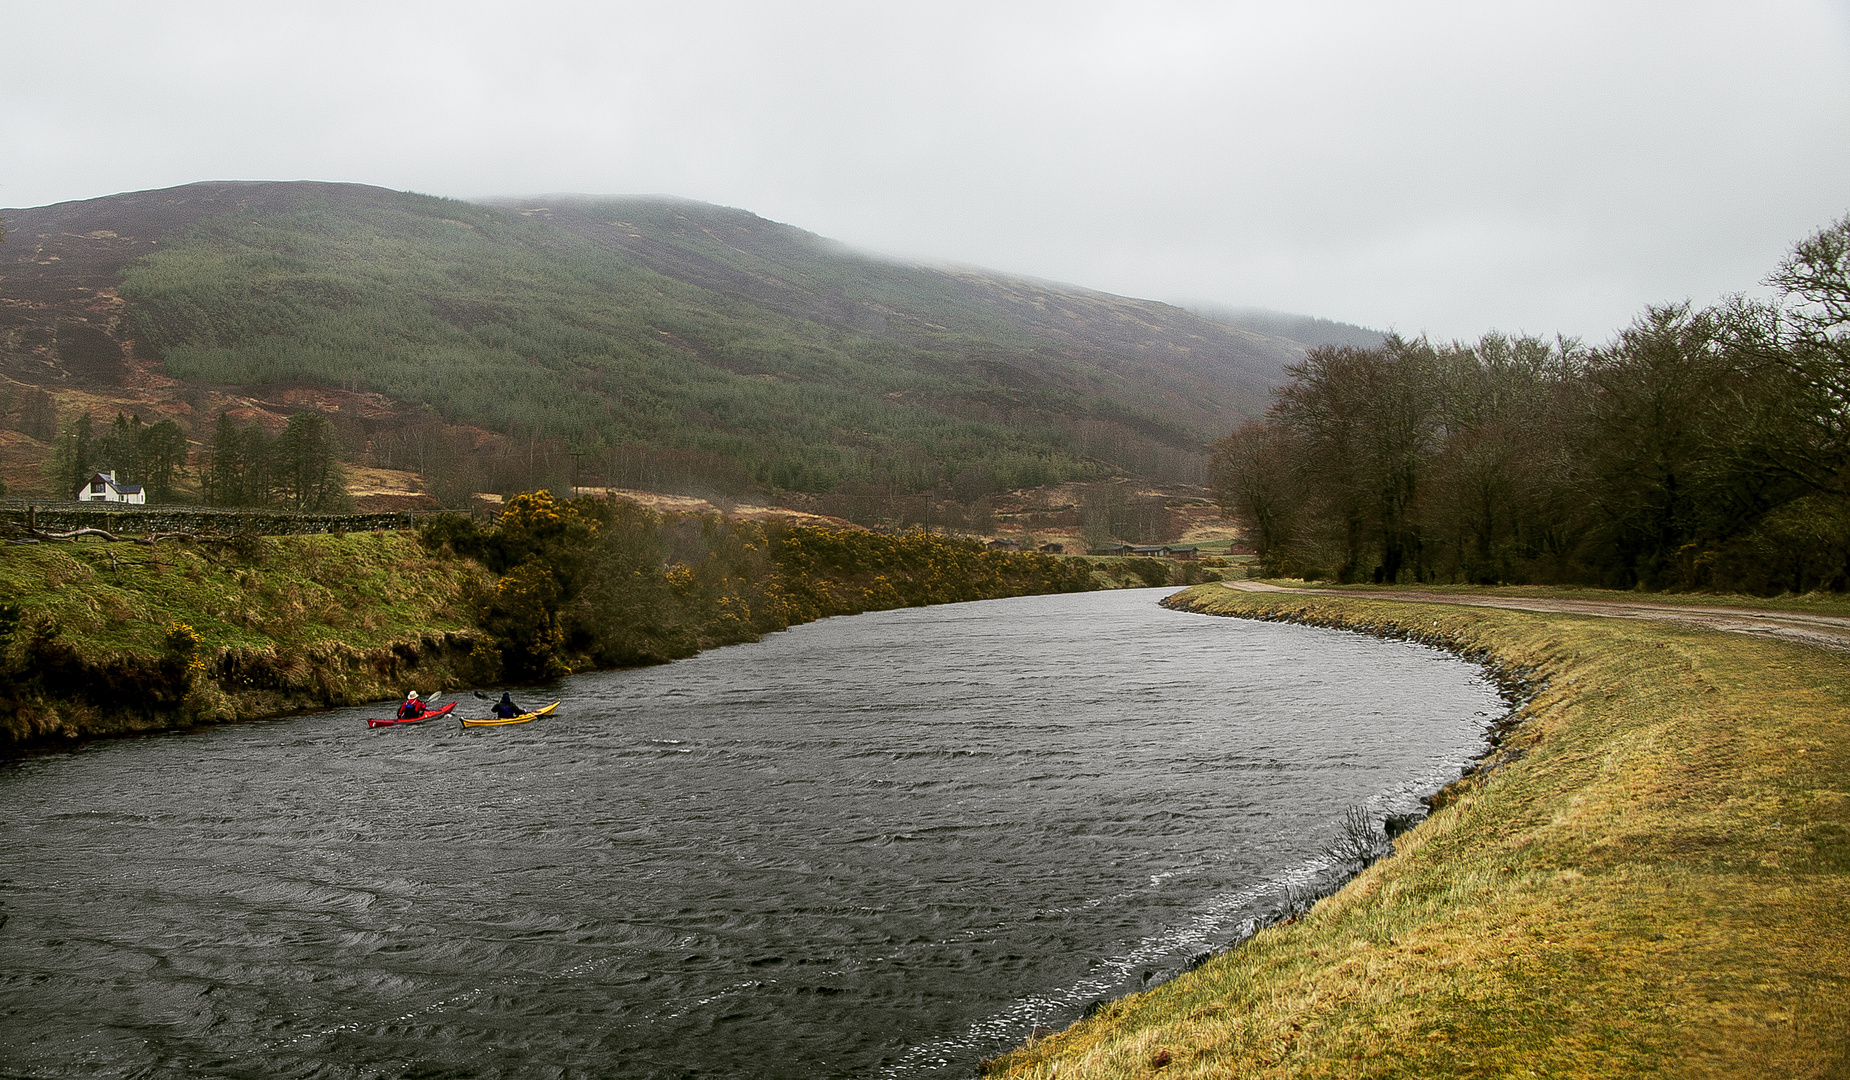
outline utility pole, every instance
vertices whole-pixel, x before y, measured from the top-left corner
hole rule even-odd
[[[572,493],[575,498],[578,494],[579,482],[580,459],[589,452],[584,450],[573,450],[567,452],[573,461],[573,476]]]

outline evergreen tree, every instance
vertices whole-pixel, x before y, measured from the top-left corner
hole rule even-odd
[[[238,433],[242,468],[242,493],[239,505],[254,507],[270,506],[276,486],[273,455],[273,442],[257,421],[253,421]]]
[[[172,499],[174,484],[183,471],[187,452],[187,440],[181,428],[172,419],[164,419],[142,429],[139,436],[141,480],[147,487],[150,501],[166,502]]]
[[[110,429],[99,441],[98,456],[103,468],[114,472],[117,482],[125,484],[142,483],[144,479],[141,460],[143,424],[139,416],[126,417],[119,411]]]
[[[244,438],[227,412],[220,412],[212,438],[206,449],[204,471],[204,487],[206,503],[221,507],[243,505],[245,500],[245,471]]]
[[[53,455],[47,464],[46,475],[57,497],[67,499],[76,498],[98,467],[98,448],[93,435],[91,417],[86,413],[80,413],[64,425],[55,442]]]
[[[286,505],[295,510],[334,510],[345,502],[344,476],[335,456],[332,432],[325,416],[319,413],[303,413],[293,416],[277,442],[273,456],[276,489]]]

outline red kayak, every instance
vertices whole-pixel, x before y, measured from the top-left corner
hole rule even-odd
[[[408,725],[420,723],[446,715],[456,707],[457,702],[450,702],[440,707],[429,709],[421,715],[413,718],[396,719],[368,719],[368,727],[373,728]]]

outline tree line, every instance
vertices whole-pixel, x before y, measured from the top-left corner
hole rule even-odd
[[[349,509],[345,471],[340,461],[340,441],[329,419],[321,413],[305,412],[291,416],[283,430],[272,437],[256,420],[241,428],[224,412],[200,453],[195,466],[203,500],[207,505],[329,512]],[[96,473],[112,472],[119,485],[142,485],[148,502],[174,502],[192,456],[186,432],[171,418],[146,424],[139,416],[120,413],[101,431],[89,412],[78,412],[60,418],[49,394],[34,389],[18,404],[18,430],[53,444],[42,476],[54,497],[75,498]],[[10,408],[13,404],[10,394],[1,404]]]
[[[202,494],[208,506],[269,507],[306,511],[337,511],[349,508],[345,471],[338,460],[336,439],[326,416],[312,411],[291,415],[285,428],[272,438],[256,420],[241,428],[221,411],[212,436],[203,453],[201,467]]]
[[[1606,346],[1588,347],[1572,340],[1490,334],[1473,343],[1390,337],[1378,348],[1320,346],[1291,368],[1264,419],[1243,426],[1215,444],[1212,468],[1218,502],[1248,531],[1262,574],[1363,582],[1578,583],[1620,588],[1733,590],[1765,594],[1850,588],[1850,216],[1800,241],[1768,279],[1773,299],[1735,297],[1709,309],[1677,304],[1650,307]]]
[[[188,446],[185,434],[174,421],[165,419],[146,425],[139,416],[118,415],[106,430],[97,433],[91,415],[81,412],[57,425],[52,454],[45,464],[45,476],[58,498],[74,498],[97,472],[113,472],[118,483],[143,485],[150,501],[170,501],[186,464]]]

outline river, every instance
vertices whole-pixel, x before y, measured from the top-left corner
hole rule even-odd
[[[1345,810],[1397,813],[1458,774],[1503,706],[1479,669],[1426,647],[1325,630],[1165,611],[1155,603],[1168,589],[999,600],[831,619],[663,667],[585,675],[515,697],[525,706],[562,698],[558,714],[520,727],[465,729],[450,721],[368,731],[376,706],[106,743],[0,766],[0,1074],[28,1076],[427,1077],[968,1077],[984,1057],[1233,940],[1284,899],[1312,888]]]

